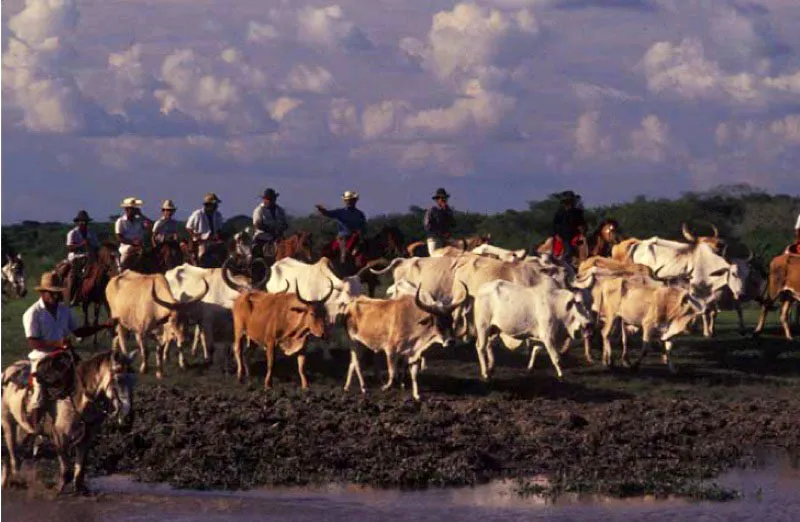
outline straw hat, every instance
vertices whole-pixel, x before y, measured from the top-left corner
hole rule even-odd
[[[353,200],[357,200],[359,199],[359,195],[357,192],[348,190],[343,193],[342,198],[345,201]]]
[[[125,208],[141,208],[143,204],[143,201],[135,197],[127,197],[122,200],[120,207]]]
[[[173,201],[169,199],[162,201],[161,211],[162,210],[176,210],[176,207]]]
[[[211,192],[212,193],[207,193],[204,197],[203,202],[204,204],[211,203],[221,203],[221,200],[215,193]]]
[[[63,292],[65,288],[61,285],[61,280],[55,272],[49,271],[51,272],[44,272],[41,277],[39,286],[35,287],[35,291],[42,291],[58,293]]]

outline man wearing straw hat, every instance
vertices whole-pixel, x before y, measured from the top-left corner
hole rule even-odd
[[[150,224],[149,220],[141,214],[142,200],[135,197],[128,197],[123,199],[120,206],[123,210],[123,215],[115,222],[115,232],[116,238],[120,245],[119,249],[120,255],[120,269],[128,269],[132,268],[138,254],[140,254],[144,243],[145,230]]]
[[[168,199],[163,201],[161,206],[162,216],[154,223],[152,231],[152,242],[154,248],[166,241],[178,241],[178,224],[173,218],[176,210],[176,206],[172,200]]]
[[[92,220],[86,210],[80,210],[72,221],[76,225],[68,233],[66,239],[66,246],[68,251],[67,260],[69,267],[67,274],[66,283],[67,290],[66,295],[69,296],[70,302],[74,299],[73,290],[78,288],[83,277],[88,258],[95,255],[99,247],[99,242],[94,232],[88,229],[88,223]]]
[[[215,193],[208,193],[204,196],[203,203],[203,207],[194,211],[188,219],[185,227],[197,249],[198,265],[207,268],[211,268],[210,247],[214,244],[221,242],[221,232],[223,224],[223,218],[218,208],[221,201]]]
[[[40,283],[35,289],[40,295],[40,299],[27,309],[22,318],[27,343],[31,350],[28,357],[31,362],[30,385],[33,391],[29,398],[27,410],[29,414],[28,418],[31,425],[35,429],[39,423],[40,414],[45,403],[41,382],[37,374],[40,365],[45,359],[71,347],[69,336],[88,337],[100,330],[115,327],[116,321],[112,320],[102,325],[79,327],[76,318],[68,307],[61,302],[64,288],[55,272],[44,272],[41,277]]]
[[[449,206],[448,201],[450,196],[444,188],[438,188],[432,198],[436,204],[427,210],[424,216],[423,224],[427,237],[427,243],[429,255],[432,255],[433,251],[446,245],[450,239],[452,231],[455,225],[455,221],[452,209]]]
[[[345,207],[332,210],[327,210],[323,205],[315,205],[321,215],[335,220],[338,226],[337,239],[332,246],[338,251],[340,264],[345,265],[349,253],[355,255],[358,244],[366,237],[366,218],[363,212],[355,207],[360,197],[356,191],[346,190],[341,197]]]

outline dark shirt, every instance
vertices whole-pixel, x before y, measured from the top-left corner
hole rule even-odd
[[[321,211],[322,215],[333,219],[337,221],[338,228],[337,237],[350,237],[353,233],[358,232],[364,235],[366,228],[366,218],[363,212],[356,208],[349,208],[346,207],[337,209]]]
[[[437,206],[433,206],[427,211],[424,217],[424,229],[429,237],[443,237],[450,234],[455,226],[455,221],[453,212],[451,208],[447,207],[443,209]]]
[[[586,225],[583,210],[576,208],[566,209],[562,207],[556,212],[553,222],[553,233],[566,240],[570,240],[580,233],[581,229],[586,230]]]

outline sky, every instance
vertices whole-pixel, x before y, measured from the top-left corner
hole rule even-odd
[[[144,214],[156,216],[162,199],[174,199],[184,219],[210,190],[219,194],[223,216],[251,213],[263,188],[274,187],[281,195],[278,202],[293,214],[309,214],[316,203],[335,206],[343,190],[357,190],[366,214],[403,212],[411,205],[427,206],[436,187],[446,187],[454,208],[488,213],[516,208],[560,190],[575,189],[589,206],[628,200],[636,196],[671,197],[724,184],[747,183],[771,192],[800,193],[800,0],[495,0],[411,2],[407,0],[4,0],[2,7],[2,224],[27,219],[69,221],[81,207],[101,220],[118,211],[121,198],[133,195],[145,200]]]

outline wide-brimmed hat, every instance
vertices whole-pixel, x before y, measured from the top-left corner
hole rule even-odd
[[[569,190],[570,191],[566,191],[561,194],[560,199],[562,202],[571,201],[575,201],[579,198],[578,197],[573,191]]]
[[[266,188],[263,192],[260,197],[264,199],[268,198],[274,201],[278,198],[279,194],[274,189],[270,188]]]
[[[345,201],[353,200],[357,200],[359,199],[359,195],[357,192],[348,190],[343,193],[342,198]]]
[[[87,222],[92,221],[86,210],[80,210],[77,214],[75,218],[74,217],[73,222],[81,222],[79,221]]]
[[[435,200],[440,198],[447,199],[451,196],[446,192],[446,190],[445,189],[441,187],[437,189],[435,193],[431,198]]]
[[[176,207],[173,201],[169,199],[163,201],[161,206],[161,210],[176,210]]]
[[[61,284],[61,280],[55,272],[49,271],[51,272],[44,272],[41,277],[39,285],[35,287],[35,291],[42,291],[60,293],[64,291],[64,287]]]
[[[214,193],[213,192],[211,193],[207,193],[204,197],[203,202],[204,204],[211,203],[221,203],[221,199]]]
[[[141,208],[143,204],[143,201],[135,197],[126,197],[121,201],[120,207],[125,208]]]

